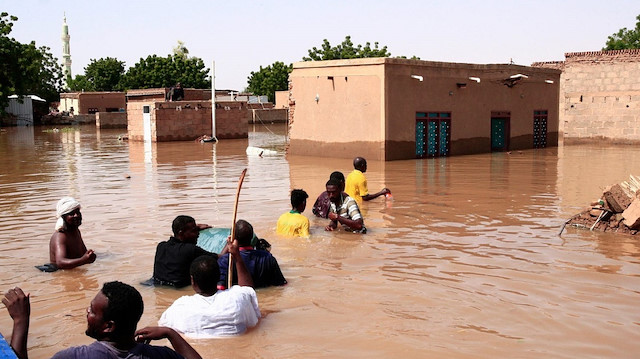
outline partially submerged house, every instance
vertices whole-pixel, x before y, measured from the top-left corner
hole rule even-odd
[[[160,142],[194,140],[204,135],[213,136],[219,139],[248,138],[248,119],[249,113],[246,101],[215,101],[215,134],[212,116],[211,90],[185,89],[185,99],[181,101],[174,101],[170,102],[165,100],[168,89],[164,88],[154,88],[152,89],[140,89],[127,91],[127,98],[128,136],[130,141]]]
[[[125,94],[124,92],[69,92],[69,93],[60,93],[60,100],[59,111],[64,112],[68,112],[74,115],[85,115],[94,114],[98,112],[124,112],[126,107]]]
[[[560,131],[566,143],[581,142],[608,141],[614,143],[640,143],[640,72],[640,49],[565,53],[565,61],[538,62],[531,65],[535,67],[558,69],[562,71],[559,99],[560,103]]]
[[[290,78],[289,118],[290,122],[290,154],[301,155],[345,157],[363,156],[369,159],[390,160],[444,156],[556,146],[558,139],[558,122],[559,70],[506,64],[477,65],[388,58],[361,59],[303,62],[295,63]]]

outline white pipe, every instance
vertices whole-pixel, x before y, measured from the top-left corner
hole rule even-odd
[[[212,103],[212,107],[211,111],[212,115],[212,136],[216,141],[217,142],[218,140],[216,136],[216,111],[215,90],[215,61],[212,61],[212,70],[211,81]]]

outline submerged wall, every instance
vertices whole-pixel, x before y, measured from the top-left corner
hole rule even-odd
[[[212,135],[211,101],[190,101],[168,102],[148,101],[142,100],[140,101],[130,101],[127,106],[128,128],[129,141],[144,141],[144,119],[143,112],[145,106],[149,106],[151,137],[152,142],[193,140],[204,135]],[[248,137],[248,113],[245,102],[216,102],[216,135],[217,139],[244,138]]]

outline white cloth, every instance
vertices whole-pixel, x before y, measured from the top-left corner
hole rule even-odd
[[[261,315],[258,306],[258,301],[254,288],[236,285],[229,289],[218,292],[212,296],[206,297],[199,294],[178,298],[161,316],[158,325],[170,327],[190,338],[211,338],[238,335],[244,333],[248,327],[256,326]]]
[[[58,201],[56,208],[57,211],[56,214],[57,221],[55,226],[55,230],[58,231],[64,227],[64,221],[62,218],[63,215],[73,211],[81,207],[80,203],[71,197],[64,197]]]

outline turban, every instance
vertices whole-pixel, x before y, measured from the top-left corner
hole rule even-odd
[[[62,216],[71,212],[81,207],[80,203],[71,197],[64,197],[58,201],[56,208],[57,211],[56,216],[57,220],[55,228],[58,231],[64,227],[64,221]]]

